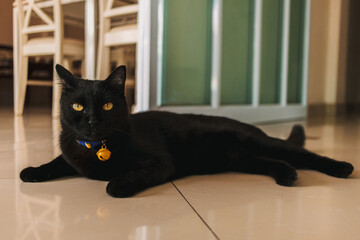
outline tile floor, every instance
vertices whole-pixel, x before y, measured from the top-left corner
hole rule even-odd
[[[308,139],[306,147],[315,152],[354,163],[355,171],[350,179],[336,179],[314,171],[299,171],[299,179],[294,187],[283,187],[276,185],[273,179],[265,176],[233,173],[207,176],[195,176],[179,180],[150,189],[128,199],[117,199],[109,197],[105,192],[106,182],[77,178],[33,184],[21,182],[18,177],[19,172],[24,166],[41,164],[48,161],[59,152],[56,140],[59,132],[57,122],[52,120],[49,111],[34,110],[23,117],[13,117],[12,111],[1,109],[0,114],[0,239],[5,240],[18,239],[35,240],[130,239],[142,240],[163,239],[180,240],[225,239],[275,239],[308,240],[357,239],[360,234],[360,174],[358,170],[360,162],[360,118],[316,119],[305,122]],[[294,123],[280,123],[259,126],[271,135],[285,138]]]

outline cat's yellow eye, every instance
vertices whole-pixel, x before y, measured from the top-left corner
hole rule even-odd
[[[103,105],[103,109],[107,111],[111,110],[113,107],[113,103],[109,102],[110,103],[107,103]]]
[[[75,111],[82,111],[83,110],[83,106],[82,105],[78,103],[74,103],[72,106]]]

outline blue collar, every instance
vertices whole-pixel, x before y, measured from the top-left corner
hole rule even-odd
[[[105,141],[104,140],[98,141],[87,141],[77,140],[78,143],[88,148],[94,148],[101,145],[105,143]]]

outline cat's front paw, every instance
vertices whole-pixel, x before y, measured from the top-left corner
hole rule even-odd
[[[24,169],[20,172],[20,179],[24,182],[40,182],[45,181],[47,180],[47,176],[38,168],[33,167],[29,167]]]
[[[110,196],[119,198],[123,198],[130,197],[136,194],[138,191],[134,186],[134,184],[132,184],[126,181],[118,179],[112,179],[108,184],[106,188],[106,191]]]
[[[283,167],[278,169],[274,175],[274,179],[276,180],[276,183],[282,186],[290,186],[294,185],[294,184],[297,179],[297,173],[295,169],[291,167],[285,166]]]

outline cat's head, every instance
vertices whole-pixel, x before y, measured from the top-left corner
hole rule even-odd
[[[120,66],[111,73],[106,80],[87,80],[78,78],[60,65],[56,65],[56,70],[62,84],[62,91],[60,103],[61,107],[61,122],[64,131],[70,131],[70,134],[79,140],[97,141],[106,139],[113,134],[117,132],[126,132],[128,123],[128,111],[126,101],[124,94],[126,75],[126,70],[125,66]]]

